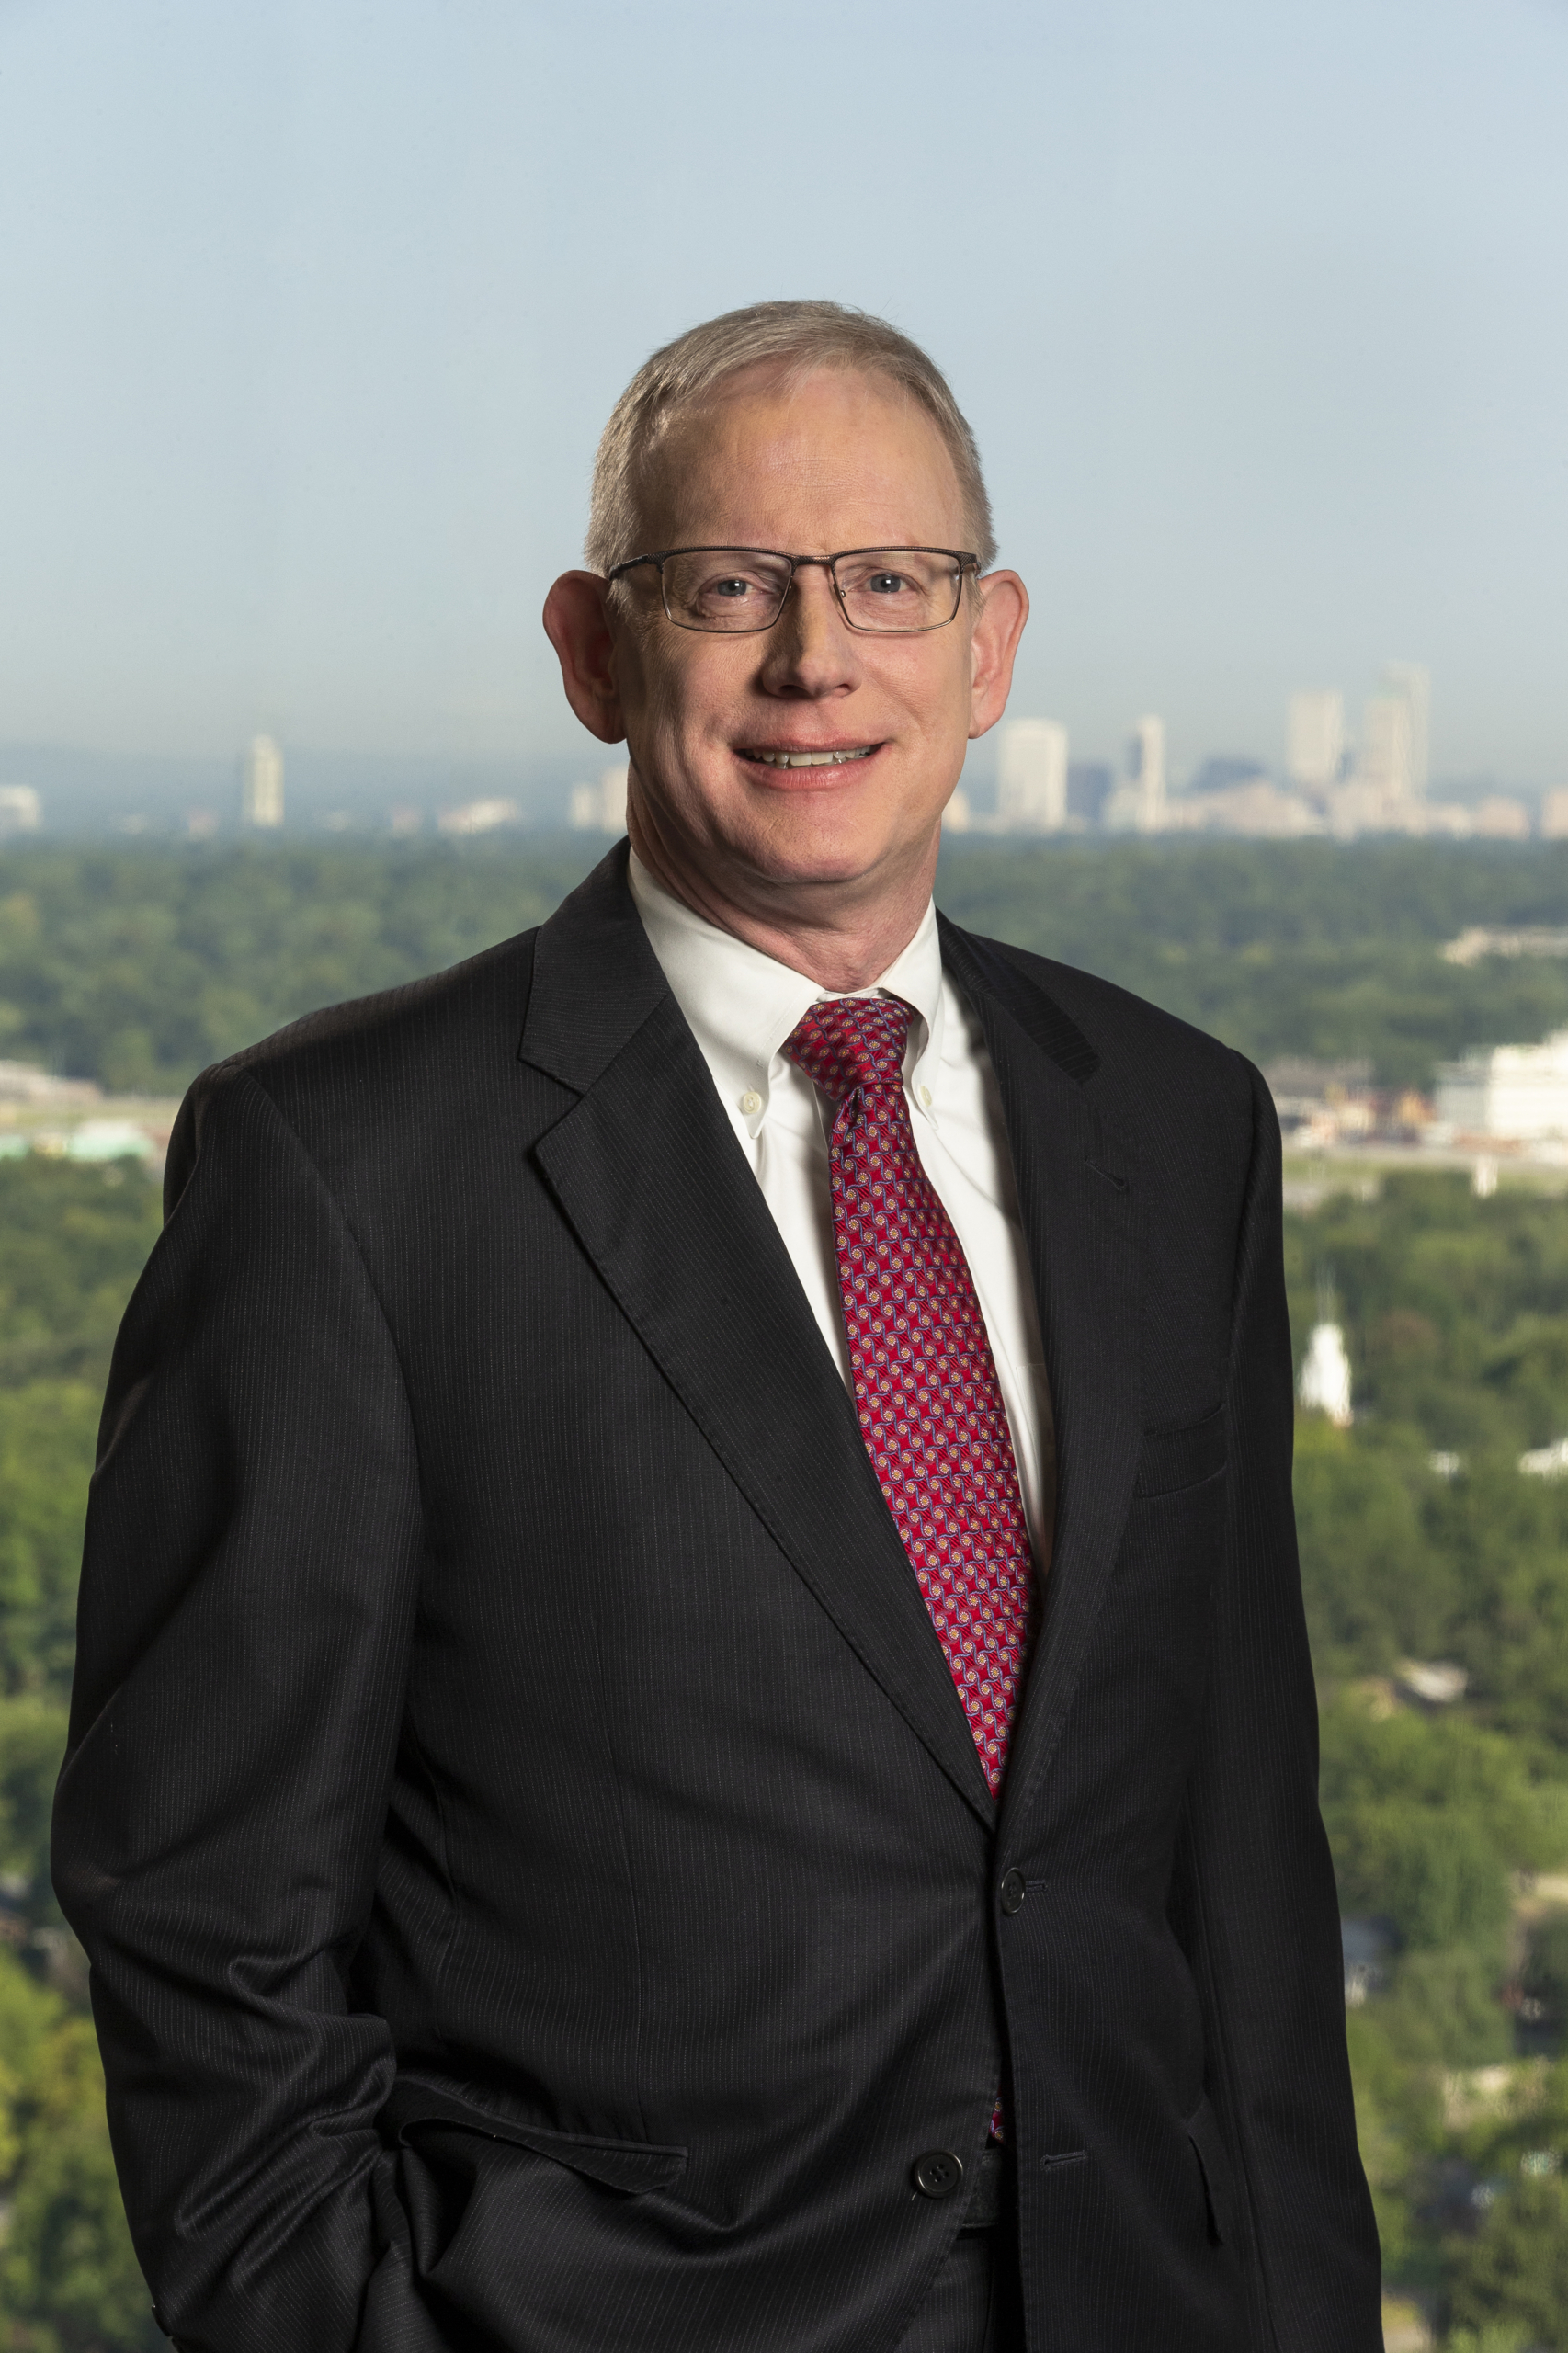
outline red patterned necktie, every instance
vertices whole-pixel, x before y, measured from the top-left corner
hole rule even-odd
[[[848,1340],[853,1392],[863,1437],[950,1668],[993,1795],[1000,1789],[1035,1605],[1036,1584],[1011,1436],[983,1317],[960,1241],[919,1159],[902,1076],[912,1009],[899,998],[858,996],[818,1002],[803,1017],[781,1050],[838,1106],[829,1145],[835,1253]]]

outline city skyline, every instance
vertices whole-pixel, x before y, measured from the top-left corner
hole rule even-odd
[[[1342,688],[1299,688],[1287,698],[1276,757],[1213,748],[1185,761],[1172,759],[1163,716],[1150,712],[1127,724],[1108,757],[1081,741],[1064,719],[1020,710],[1015,702],[964,770],[945,823],[949,830],[1025,835],[1225,832],[1282,839],[1320,833],[1343,840],[1403,832],[1459,839],[1568,835],[1568,787],[1506,790],[1494,775],[1464,779],[1429,775],[1431,676],[1422,664],[1386,661],[1353,720]],[[457,763],[437,782],[440,763],[303,755],[307,787],[291,831],[381,829],[404,838],[426,828],[458,835],[516,827],[617,833],[624,829],[627,779],[625,747],[605,767],[600,745],[578,746],[589,758]],[[285,826],[285,749],[271,735],[254,736],[237,756],[237,790],[214,790],[215,763],[182,762],[185,802],[175,825],[205,839],[236,823],[244,832]],[[127,794],[124,774],[159,779],[159,761],[99,761],[97,789],[76,782],[64,795],[64,831],[166,831],[180,790],[154,790],[155,818]],[[31,784],[0,780],[0,834],[60,830],[61,809]],[[359,770],[347,807],[329,784],[347,768]],[[0,743],[0,779],[29,758]],[[600,760],[595,779],[580,772]]]
[[[1285,836],[1324,831],[1343,838],[1391,831],[1521,836],[1536,829],[1553,838],[1568,830],[1568,787],[1511,788],[1494,774],[1463,779],[1430,774],[1432,676],[1421,663],[1384,661],[1356,717],[1340,686],[1295,688],[1287,698],[1275,756],[1212,746],[1187,760],[1172,756],[1163,716],[1150,713],[1123,730],[1119,746],[1085,745],[1064,719],[1020,710],[1016,699],[965,767],[948,822],[950,828],[1026,833],[1224,830]],[[623,829],[627,768],[624,749],[592,782],[575,771],[568,786],[562,761],[494,763],[478,798],[411,799],[408,777],[384,777],[384,761],[362,754],[358,810],[321,813],[319,789],[310,794],[306,824],[326,822],[335,830],[363,822],[366,782],[394,835],[415,834],[432,816],[439,829],[464,833],[516,824],[616,832]],[[258,734],[240,753],[239,822],[243,828],[278,828],[284,824],[284,750],[273,736]],[[44,803],[36,787],[0,780],[0,830],[38,829]],[[222,827],[227,812],[204,805],[188,813],[200,835]],[[125,794],[99,788],[100,815],[111,831]],[[0,744],[0,776],[28,762],[29,752]],[[497,798],[496,768],[510,769],[506,792]]]
[[[976,426],[1004,545],[1035,597],[1015,709],[1070,712],[1075,740],[1108,757],[1140,710],[1165,716],[1174,773],[1219,746],[1278,757],[1279,710],[1302,681],[1337,679],[1358,706],[1388,649],[1416,649],[1442,682],[1437,767],[1542,790],[1568,783],[1558,618],[1568,597],[1568,480],[1560,455],[1568,324],[1552,300],[1568,199],[1568,14],[1540,0],[1324,0],[1258,14],[1234,0],[941,10],[933,0],[870,0],[851,14],[805,0],[781,52],[766,27],[676,0],[655,19],[616,0],[567,14],[492,1],[392,0],[372,38],[345,0],[212,12],[193,0],[85,0],[67,12],[25,1],[0,13],[0,206],[24,228],[0,252],[10,364],[0,385],[0,741],[225,756],[255,733],[330,752],[569,762],[578,740],[537,620],[548,580],[577,559],[597,425],[646,351],[696,318],[769,293],[826,293],[890,315],[931,348]],[[870,162],[893,137],[932,155],[933,204],[892,215],[843,199],[843,175],[790,171],[767,209],[714,210],[702,169],[713,125],[751,119],[760,74],[775,108],[812,122],[815,148]]]

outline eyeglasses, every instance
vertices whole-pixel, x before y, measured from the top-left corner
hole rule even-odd
[[[657,569],[665,616],[678,627],[705,632],[757,634],[777,622],[799,568],[824,568],[847,625],[856,631],[890,634],[916,634],[948,625],[957,617],[966,574],[979,573],[979,558],[971,553],[932,548],[857,549],[818,558],[746,548],[686,548],[640,555],[614,567],[607,576],[611,584],[642,565]]]

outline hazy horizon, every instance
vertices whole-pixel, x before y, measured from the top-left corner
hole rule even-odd
[[[1260,13],[1231,0],[946,10],[918,0],[733,19],[680,0],[654,17],[616,0],[562,14],[494,0],[286,0],[231,13],[184,0],[0,0],[0,284],[10,363],[0,384],[0,745],[226,762],[260,729],[299,755],[592,772],[603,757],[566,713],[537,613],[550,578],[578,558],[588,465],[602,416],[647,349],[699,317],[763,295],[824,293],[886,313],[922,340],[949,372],[981,439],[1006,560],[1024,572],[1036,603],[1012,709],[1064,721],[1077,758],[1114,760],[1140,712],[1162,712],[1177,776],[1215,752],[1281,761],[1286,695],[1299,686],[1342,686],[1353,721],[1387,658],[1418,659],[1433,672],[1433,773],[1530,790],[1568,783],[1561,634],[1568,577],[1568,324],[1560,297],[1568,210],[1568,12],[1559,0],[1329,0]]]

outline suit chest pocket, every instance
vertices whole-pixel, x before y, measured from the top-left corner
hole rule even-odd
[[[1163,1427],[1144,1432],[1133,1492],[1140,1497],[1160,1496],[1197,1486],[1222,1472],[1227,1465],[1227,1435],[1223,1407],[1218,1404],[1199,1419],[1176,1427]]]

